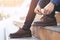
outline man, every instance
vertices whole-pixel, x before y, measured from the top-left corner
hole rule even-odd
[[[57,8],[60,7],[60,0],[32,0],[31,3],[30,8],[27,15],[25,22],[22,29],[20,28],[16,33],[10,34],[10,37],[13,38],[19,38],[28,37],[32,37],[31,30],[30,32],[31,23],[32,23],[34,19],[36,14],[43,14],[45,16],[42,17],[40,22],[39,23],[42,27],[42,25],[47,26],[53,26],[51,25],[56,26],[57,24],[55,16],[55,11],[59,9]],[[44,12],[40,10],[43,9],[44,11]],[[37,3],[38,3],[38,4],[37,5]],[[34,9],[35,9],[35,10],[34,11]]]
[[[51,13],[56,7],[60,6],[60,0],[52,0],[48,3],[48,5],[46,5],[45,7],[43,6],[42,5],[46,4],[47,1],[46,2],[45,1],[43,2],[44,4],[42,4],[41,0],[38,3],[37,7],[35,8],[35,13],[39,13],[37,10],[39,10],[41,14],[41,10],[40,7],[44,7],[43,9],[44,9],[44,13],[47,14]],[[41,4],[42,4],[42,5]],[[55,7],[55,8],[54,7]]]

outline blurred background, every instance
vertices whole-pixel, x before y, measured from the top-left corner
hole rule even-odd
[[[0,0],[0,40],[9,40],[9,34],[12,33],[16,32],[19,28],[20,27],[16,26],[16,24],[21,26],[22,28],[22,24],[23,24],[28,11],[31,0]]]
[[[7,18],[12,17],[17,17],[20,16],[18,17],[26,16],[30,2],[32,0],[0,0],[0,19],[2,20],[3,17]]]

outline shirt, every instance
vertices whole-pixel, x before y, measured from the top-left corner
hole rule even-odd
[[[60,0],[39,0],[38,4],[41,6],[43,6],[41,5],[45,6],[50,2],[51,2],[57,6],[60,5]]]

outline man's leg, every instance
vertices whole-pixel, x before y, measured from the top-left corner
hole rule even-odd
[[[30,29],[31,25],[31,23],[32,23],[34,19],[36,14],[35,15],[34,10],[38,2],[38,0],[32,0],[30,6],[26,19],[22,29],[19,29],[16,33],[12,34],[10,34],[11,39],[12,38],[16,38],[27,37],[31,37],[32,36],[31,33]]]
[[[26,17],[25,23],[24,24],[23,29],[27,29],[26,30],[30,29],[31,25],[31,23],[32,23],[34,19],[36,14],[35,15],[34,10],[38,2],[38,0],[32,0],[30,7],[30,8]]]

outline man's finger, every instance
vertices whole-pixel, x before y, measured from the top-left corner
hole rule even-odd
[[[44,10],[44,15],[45,15],[49,14],[49,10],[45,9]]]
[[[37,10],[33,11],[37,14],[39,14],[39,10]]]

